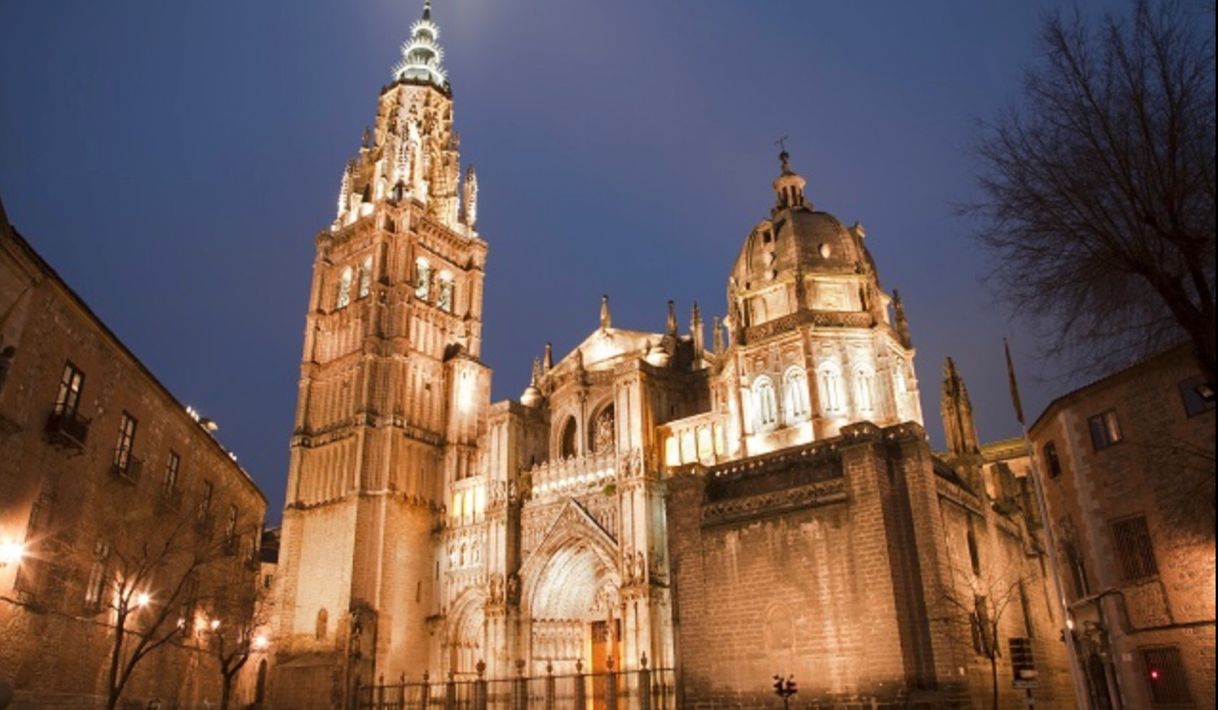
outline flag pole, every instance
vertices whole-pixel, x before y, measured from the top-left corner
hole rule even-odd
[[[1081,670],[1068,607],[1065,596],[1052,522],[1049,515],[1036,455],[1025,421],[1009,345],[1005,337],[1003,341],[1013,407],[1029,454],[1030,470],[1029,475],[1038,505],[1052,577],[1061,618],[1061,633],[1066,646],[1073,688],[1077,707],[1081,709],[1090,708],[1085,681]]]

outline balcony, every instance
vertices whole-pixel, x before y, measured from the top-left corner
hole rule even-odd
[[[117,478],[131,484],[137,484],[142,473],[143,461],[130,454],[123,456],[116,456],[116,460],[111,467],[111,473]]]
[[[45,428],[45,432],[48,442],[53,446],[78,452],[84,449],[89,428],[89,420],[82,416],[74,410],[66,409],[57,405],[48,418]]]

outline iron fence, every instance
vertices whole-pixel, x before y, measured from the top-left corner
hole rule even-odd
[[[425,676],[422,681],[409,681],[401,677],[397,683],[382,683],[358,688],[356,702],[357,710],[429,710],[433,708],[447,710],[676,710],[675,676],[672,669],[643,669],[565,675],[523,676],[507,679],[457,679],[451,676],[446,680],[434,681]]]

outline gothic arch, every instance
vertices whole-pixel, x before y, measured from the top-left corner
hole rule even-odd
[[[601,454],[614,450],[616,439],[616,426],[614,400],[610,397],[593,408],[593,413],[589,420],[586,428],[587,434],[587,451],[597,454]],[[602,431],[603,425],[608,427],[607,433]],[[607,425],[603,424],[602,419],[607,420]]]
[[[521,567],[522,605],[532,619],[584,619],[606,596],[615,597],[621,581],[617,563],[617,544],[575,501],[569,501],[545,536],[541,545],[529,557]]]
[[[486,594],[479,587],[470,587],[463,591],[454,601],[448,611],[445,641],[448,665],[451,670],[459,674],[473,673],[477,662],[484,659],[485,620],[484,609],[486,601]]]

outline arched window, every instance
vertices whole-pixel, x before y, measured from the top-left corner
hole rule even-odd
[[[438,283],[437,306],[444,311],[449,312],[453,311],[453,296],[454,288],[453,277],[451,273],[447,271],[441,271],[438,276]]]
[[[752,387],[753,391],[757,426],[758,431],[770,430],[777,424],[778,412],[775,390],[772,380],[767,376],[763,375],[755,380]]]
[[[324,639],[327,633],[328,621],[328,611],[324,608],[322,608],[318,611],[316,619],[315,637],[318,641]]]
[[[341,309],[349,305],[353,278],[353,270],[349,267],[345,267],[341,273],[336,304],[336,308]]]
[[[874,382],[874,373],[869,367],[861,366],[856,369],[854,374],[855,400],[857,410],[862,413],[872,413],[875,409]]]
[[[370,293],[372,277],[373,259],[370,254],[362,262],[359,273],[358,294],[358,298],[362,298],[367,297]]]
[[[568,417],[563,427],[561,438],[561,443],[560,454],[562,458],[569,458],[577,455],[577,450],[576,446],[577,442],[577,425],[574,417]]]
[[[415,297],[421,300],[428,300],[430,295],[431,269],[429,262],[423,258],[416,259],[415,286]]]
[[[784,376],[784,407],[787,424],[792,424],[807,420],[810,414],[810,408],[807,379],[803,367],[795,366],[788,369]]]
[[[834,362],[828,361],[821,364],[818,368],[818,383],[820,391],[820,401],[822,410],[827,414],[840,414],[844,412],[844,392],[840,367]]]

